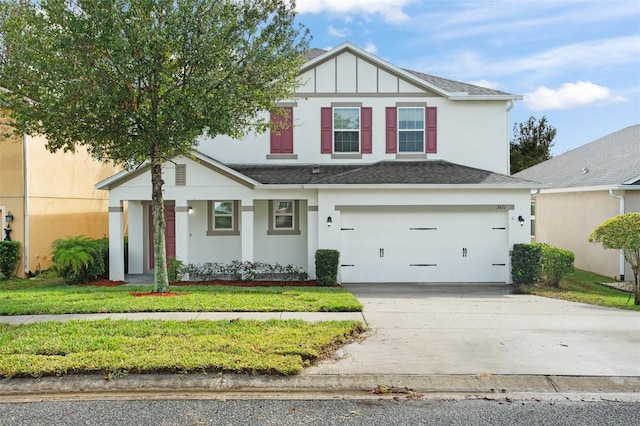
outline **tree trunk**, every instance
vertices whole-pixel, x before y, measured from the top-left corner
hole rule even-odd
[[[636,305],[640,305],[640,283],[637,268],[632,271],[634,272],[635,288],[635,292],[634,304]]]
[[[166,225],[164,211],[164,203],[162,189],[163,184],[162,177],[162,165],[160,160],[159,151],[154,149],[154,155],[152,155],[151,164],[152,196],[153,230],[153,245],[154,267],[154,284],[153,291],[160,293],[169,291],[169,286],[167,270],[166,248],[165,243],[165,231]]]

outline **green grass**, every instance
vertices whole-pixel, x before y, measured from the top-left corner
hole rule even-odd
[[[47,322],[23,325],[0,325],[0,377],[34,377],[80,373],[102,373],[108,378],[127,373],[180,372],[227,372],[251,374],[299,374],[303,368],[324,357],[362,331],[362,324],[356,321],[338,321],[311,323],[295,320],[248,321],[244,320],[218,321],[171,321],[149,320],[139,321],[117,320]]]
[[[548,297],[602,306],[640,311],[640,306],[634,304],[634,298],[633,293],[629,299],[629,292],[618,290],[599,284],[602,282],[613,282],[611,278],[606,277],[586,271],[577,269],[560,281],[560,288],[556,288],[536,285],[537,286],[523,286],[520,288],[522,292]]]
[[[347,312],[362,311],[362,306],[353,295],[341,287],[243,287],[221,286],[171,286],[171,292],[180,295],[173,297],[135,297],[132,292],[151,292],[150,286],[124,286],[112,287],[70,286],[57,279],[44,279],[42,280],[15,280],[0,282],[0,315],[88,313],[159,312],[276,312],[280,311],[299,312]]]

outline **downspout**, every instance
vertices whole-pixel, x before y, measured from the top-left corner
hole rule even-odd
[[[506,109],[507,117],[506,124],[507,122],[507,128],[506,130],[508,147],[507,145],[507,162],[508,166],[507,170],[507,174],[511,175],[510,153],[511,149],[510,148],[509,134],[510,128],[510,118],[509,120],[511,110],[515,105],[515,101],[510,99],[507,103]]]
[[[625,213],[625,201],[624,197],[619,195],[615,194],[613,189],[609,189],[609,194],[610,196],[619,200],[620,210],[621,215]],[[619,256],[619,261],[620,281],[625,281],[625,261],[624,256],[621,250]]]
[[[23,150],[24,162],[23,166],[24,174],[24,200],[23,204],[24,236],[24,241],[23,245],[24,249],[23,256],[23,264],[25,277],[29,278],[29,200],[29,189],[28,166],[28,134],[23,134]]]

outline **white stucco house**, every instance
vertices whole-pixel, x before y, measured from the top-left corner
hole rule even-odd
[[[513,176],[548,183],[549,187],[534,191],[532,201],[535,208],[535,224],[533,228],[535,240],[575,252],[575,267],[620,280],[629,279],[633,274],[623,255],[617,250],[604,250],[601,244],[589,243],[588,238],[592,231],[604,221],[621,214],[640,211],[640,123],[610,134],[519,172]]]
[[[270,119],[284,121],[284,130],[235,140],[227,137],[200,138],[198,152],[191,158],[179,156],[164,165],[164,196],[167,207],[167,252],[185,263],[257,261],[299,265],[314,278],[316,249],[340,250],[340,282],[510,282],[510,254],[513,244],[529,242],[530,191],[541,186],[536,182],[509,176],[509,111],[520,96],[402,69],[347,42],[331,50],[312,49],[300,73],[300,86],[295,97],[280,104],[289,113]],[[150,221],[150,168],[143,166],[136,170],[119,173],[97,184],[98,189],[109,190],[110,246],[110,280],[124,279],[123,223],[128,222],[129,274],[149,272],[152,267]]]

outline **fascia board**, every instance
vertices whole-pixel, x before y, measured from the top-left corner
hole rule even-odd
[[[499,101],[520,100],[524,99],[522,95],[469,95],[465,93],[451,93],[447,98],[453,101]]]
[[[497,189],[501,190],[520,189],[537,189],[547,187],[541,184],[511,184],[505,185],[489,184],[485,185],[481,184],[396,184],[342,184],[338,185],[320,184],[306,184],[302,186],[307,189],[325,189],[338,190],[361,189],[418,189],[441,190],[459,190],[463,189],[484,190],[492,190]]]
[[[542,194],[566,193],[577,192],[590,192],[601,191],[618,190],[631,191],[640,190],[640,185],[603,185],[601,186],[570,187],[559,188],[555,188],[541,189],[539,193]]]

